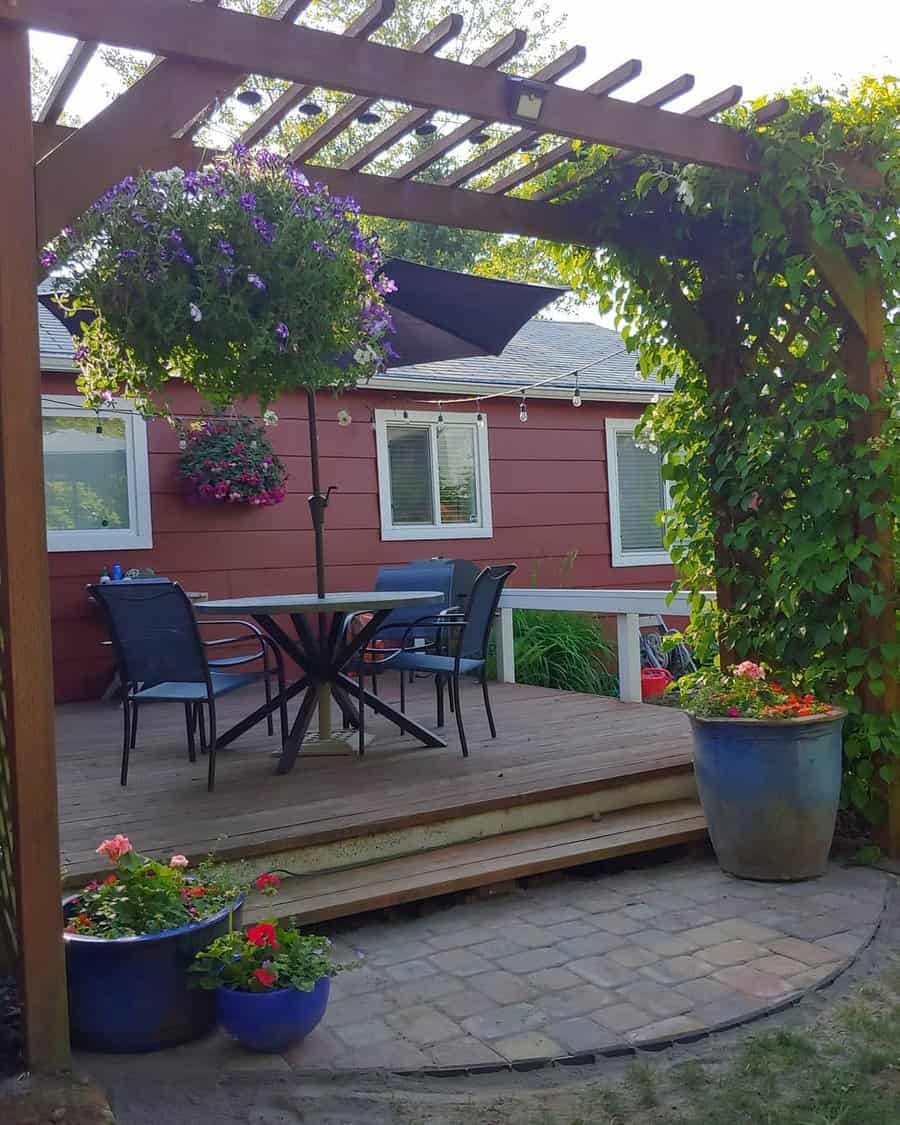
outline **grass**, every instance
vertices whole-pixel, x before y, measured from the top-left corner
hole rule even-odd
[[[618,679],[609,670],[609,665],[614,659],[614,651],[606,637],[599,619],[590,614],[544,610],[514,610],[514,651],[517,682],[562,690],[610,696],[618,696]],[[495,661],[492,656],[488,674],[496,675]]]

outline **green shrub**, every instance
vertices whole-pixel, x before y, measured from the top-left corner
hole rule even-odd
[[[612,696],[618,696],[618,679],[607,667],[615,654],[604,633],[599,619],[589,614],[543,610],[513,610],[516,679],[519,683],[584,693]],[[489,675],[496,676],[496,657],[493,651],[489,659]]]

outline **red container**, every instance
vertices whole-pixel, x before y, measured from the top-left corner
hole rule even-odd
[[[671,673],[667,669],[641,668],[641,685],[642,699],[646,701],[661,695],[665,692],[666,688],[674,679]]]

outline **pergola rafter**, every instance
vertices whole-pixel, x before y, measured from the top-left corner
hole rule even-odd
[[[556,188],[537,181],[531,200],[507,193],[539,177],[574,152],[574,142],[618,149],[614,162],[625,179],[640,167],[627,164],[630,153],[718,167],[751,177],[759,171],[754,145],[746,133],[710,119],[740,96],[731,86],[681,114],[664,106],[694,84],[686,75],[634,103],[613,95],[641,71],[632,59],[581,91],[554,83],[577,55],[563,56],[540,74],[541,109],[537,121],[517,117],[508,74],[499,71],[523,46],[526,33],[513,30],[473,63],[437,57],[437,51],[459,33],[462,21],[452,15],[405,50],[368,41],[377,21],[389,18],[392,3],[373,4],[342,36],[296,24],[310,0],[284,0],[268,19],[223,8],[211,0],[0,0],[0,145],[5,156],[0,203],[9,234],[0,261],[0,619],[4,642],[2,673],[7,702],[6,739],[12,770],[19,938],[26,955],[25,1019],[31,1068],[65,1066],[67,1053],[60,908],[55,865],[58,858],[50,674],[49,605],[41,476],[40,377],[35,315],[35,252],[121,178],[145,168],[201,165],[211,154],[188,136],[251,74],[287,82],[286,114],[304,89],[347,93],[350,99],[291,154],[308,176],[359,200],[363,211],[375,215],[594,246],[615,236],[647,250],[654,283],[672,288],[661,257],[675,235],[657,222],[627,232],[619,221],[602,230],[593,201],[555,202]],[[886,377],[881,292],[873,281],[859,276],[846,256],[817,245],[810,230],[792,235],[810,254],[848,329],[847,362],[853,389],[876,396]],[[99,43],[153,53],[155,63],[123,94],[78,130],[58,125],[59,116]],[[28,98],[28,29],[73,37],[77,42],[34,124]],[[401,105],[400,118],[335,169],[309,161],[380,99]],[[467,122],[414,159],[405,150],[394,174],[373,175],[359,170],[437,112],[461,116]],[[484,121],[513,126],[515,132],[435,184],[414,178]],[[480,191],[460,186],[544,135],[561,139],[549,152]],[[725,284],[706,322],[692,309],[675,305],[680,332],[709,334],[734,321]],[[769,346],[789,365],[796,334],[819,327],[817,317],[802,316],[796,333],[788,310]],[[835,154],[854,188],[877,192],[884,186],[878,170]],[[284,116],[279,109],[251,125],[247,139],[258,141]],[[861,529],[883,545],[879,570],[894,566],[889,535]],[[757,129],[789,108],[780,100],[756,112]],[[900,793],[890,827],[892,846],[900,851]],[[724,386],[741,372],[722,366],[710,375]],[[865,626],[887,637],[894,621],[884,617]],[[873,413],[867,421],[876,437],[880,421]],[[728,586],[721,586],[720,605],[728,606]]]

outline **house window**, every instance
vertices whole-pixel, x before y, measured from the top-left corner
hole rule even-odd
[[[668,565],[671,560],[663,545],[663,528],[656,517],[668,506],[668,489],[662,475],[662,460],[659,452],[642,447],[635,443],[634,434],[637,421],[629,419],[606,419],[606,437],[612,566]]]
[[[44,396],[42,400],[44,483],[48,550],[53,551],[92,551],[149,548],[152,544],[146,423],[126,400],[116,400],[114,408],[99,415],[82,407],[80,398]]]
[[[382,538],[386,540],[417,540],[463,538],[486,538],[492,536],[487,428],[479,425],[471,413],[443,413],[439,422],[437,413],[376,411],[376,434]]]

